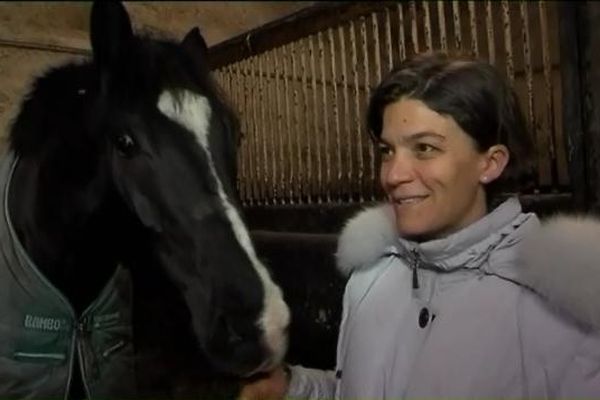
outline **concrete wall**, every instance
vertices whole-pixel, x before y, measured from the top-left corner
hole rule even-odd
[[[12,116],[16,113],[21,99],[26,93],[32,79],[49,67],[70,60],[81,58],[77,53],[89,50],[88,30],[91,2],[0,2],[0,150],[4,149],[6,133]],[[124,2],[136,30],[146,31],[163,36],[181,39],[194,25],[200,28],[209,46],[218,43],[313,4],[313,2],[214,2]]]

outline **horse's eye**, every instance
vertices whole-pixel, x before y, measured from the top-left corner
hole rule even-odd
[[[133,137],[129,134],[127,133],[116,136],[115,141],[115,146],[118,152],[123,156],[127,158],[131,157],[136,153],[137,149],[137,145]]]

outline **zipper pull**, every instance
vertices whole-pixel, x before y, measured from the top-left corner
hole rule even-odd
[[[78,320],[77,325],[77,331],[82,335],[86,333],[87,333],[87,319],[86,317],[82,317]]]
[[[412,279],[412,288],[415,289],[419,289],[418,274],[418,268],[420,261],[420,259],[418,253],[416,249],[412,249],[412,272],[413,270]]]

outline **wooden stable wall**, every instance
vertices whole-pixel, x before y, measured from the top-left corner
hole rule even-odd
[[[525,112],[530,134],[537,147],[535,192],[551,194],[568,192],[569,179],[561,112],[562,105],[557,4],[546,2],[475,2],[408,2],[396,3],[355,3],[320,5],[291,16],[279,24],[245,34],[242,42],[231,41],[211,49],[217,77],[241,116],[243,137],[240,151],[238,185],[244,204],[251,206],[291,204],[333,204],[370,201],[380,198],[377,167],[372,145],[366,133],[364,115],[371,90],[393,66],[413,54],[426,51],[465,52],[489,61],[498,67],[515,89]]]
[[[564,91],[563,119],[565,132],[570,132],[567,136],[568,142],[569,169],[572,182],[573,202],[578,210],[600,213],[600,4],[596,2],[578,2],[573,4],[562,3],[560,11],[561,51],[563,62],[561,73]]]

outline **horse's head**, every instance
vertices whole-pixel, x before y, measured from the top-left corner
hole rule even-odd
[[[192,30],[181,44],[135,36],[125,7],[115,2],[96,2],[92,8],[91,35],[94,68],[98,73],[95,101],[90,117],[93,136],[104,139],[109,173],[118,194],[130,211],[154,238],[153,247],[146,250],[155,254],[165,275],[179,289],[190,316],[194,335],[198,344],[216,366],[226,371],[243,375],[258,371],[280,361],[285,353],[289,315],[281,293],[256,255],[247,230],[240,216],[234,185],[235,171],[236,120],[210,79],[205,43],[197,29]]]

